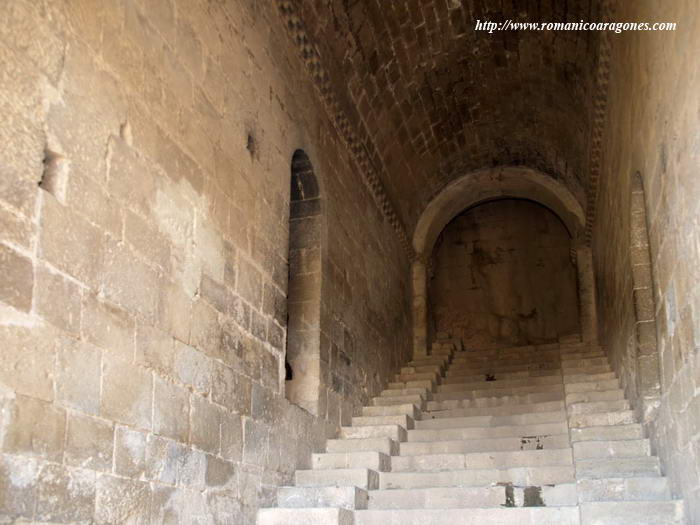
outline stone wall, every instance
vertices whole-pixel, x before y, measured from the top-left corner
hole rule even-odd
[[[655,419],[647,427],[677,496],[685,497],[693,524],[700,521],[700,181],[698,174],[700,144],[700,64],[700,7],[694,0],[661,4],[650,0],[641,2],[619,2],[614,17],[618,21],[639,20],[678,22],[676,32],[625,33],[613,36],[607,126],[603,141],[604,153],[594,241],[594,256],[597,273],[602,342],[606,346],[628,392],[634,396],[637,408],[642,409],[635,385],[643,384],[654,371],[639,364],[653,338],[657,337],[661,376],[661,404]],[[635,322],[648,306],[638,299],[635,306],[633,270],[640,268],[632,219],[633,197],[639,198],[632,178],[638,172],[643,180],[646,197],[644,202],[649,228],[656,333],[636,332]]]
[[[429,285],[429,311],[436,329],[460,338],[465,346],[471,348],[488,348],[555,342],[559,336],[579,331],[575,269],[571,261],[571,245],[568,232],[559,218],[546,208],[530,201],[509,199],[485,203],[460,214],[444,229],[434,253],[434,276]]]
[[[295,467],[308,465],[310,453],[409,356],[408,264],[391,227],[381,216],[321,106],[271,1],[219,2],[200,0],[9,0],[0,7],[0,141],[0,341],[0,516],[38,522],[252,523],[257,506],[270,503],[271,487],[288,481]],[[318,418],[287,401],[284,395],[285,306],[291,158],[302,147],[313,163],[323,201]]]

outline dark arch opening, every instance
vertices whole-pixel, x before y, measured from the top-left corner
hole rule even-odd
[[[576,269],[572,257],[572,235],[559,216],[546,206],[532,200],[516,198],[497,198],[483,201],[464,210],[446,225],[434,246],[428,289],[428,335],[431,340],[436,332],[448,333],[453,337],[461,339],[464,346],[474,349],[549,343],[580,331]]]
[[[320,346],[321,258],[321,204],[320,189],[309,158],[303,150],[296,150],[293,155],[291,166],[289,231],[288,287],[287,302],[287,339],[285,357],[285,390],[287,399],[313,413],[317,411],[320,376],[319,350]]]

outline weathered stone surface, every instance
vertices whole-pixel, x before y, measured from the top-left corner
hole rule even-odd
[[[65,455],[65,461],[68,465],[100,471],[107,471],[111,469],[114,444],[114,429],[113,425],[92,417],[75,414],[69,414],[68,419]]]
[[[102,396],[100,402],[100,415],[114,421],[134,425],[140,428],[147,429],[151,428],[152,410],[152,398],[153,390],[151,373],[135,368],[128,363],[119,359],[105,356],[103,367],[103,373]]]
[[[0,245],[0,265],[3,269],[0,279],[0,300],[22,311],[27,311],[31,308],[33,292],[34,278],[33,264],[30,259],[24,256],[4,245]]]

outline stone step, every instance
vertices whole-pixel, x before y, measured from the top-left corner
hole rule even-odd
[[[595,358],[607,358],[607,354],[602,350],[588,350],[584,351],[575,351],[563,353],[560,352],[560,359],[563,361],[572,361],[580,359]]]
[[[469,356],[459,357],[455,357],[452,362],[450,368],[469,367],[476,367],[480,366],[491,367],[509,366],[525,364],[529,365],[533,364],[552,363],[560,361],[560,356],[558,351],[552,351],[546,353],[529,355],[525,354],[501,355],[496,355],[492,356],[484,354],[474,354]]]
[[[584,503],[580,504],[581,525],[598,525],[602,524],[621,525],[685,525],[683,501],[671,500],[673,501],[632,501],[598,502]],[[373,511],[360,511],[364,513]]]
[[[550,376],[544,376],[519,379],[497,380],[488,381],[484,380],[472,382],[468,382],[462,381],[459,377],[453,378],[446,378],[438,387],[438,392],[444,392],[456,390],[467,390],[488,389],[514,387],[519,387],[531,385],[540,385],[563,384],[561,376],[554,375]]]
[[[671,493],[667,477],[630,477],[628,478],[609,478],[581,480],[577,482],[578,498],[580,502],[611,501],[640,501],[649,500],[658,501],[671,499]]]
[[[257,525],[295,525],[304,523],[318,525],[353,525],[355,522],[352,510],[340,508],[267,508],[258,510],[257,519]]]
[[[566,420],[548,423],[485,427],[455,428],[449,429],[421,429],[407,431],[407,442],[421,442],[486,439],[514,437],[552,435],[569,433]]]
[[[379,473],[373,470],[361,468],[354,469],[334,469],[312,470],[296,470],[295,475],[295,485],[301,487],[353,486],[368,490],[373,490],[379,488]]]
[[[326,451],[330,453],[343,453],[367,451],[379,452],[390,456],[399,454],[400,449],[398,441],[384,437],[378,438],[340,439],[328,439],[326,442]]]
[[[369,492],[368,509],[384,509],[469,508],[504,507],[559,506],[569,506],[577,504],[576,485],[572,483],[560,485],[537,487],[538,491],[533,488],[496,485],[480,487],[449,487],[379,490]]]
[[[442,355],[433,355],[429,356],[413,359],[407,363],[407,366],[420,366],[439,365],[443,365],[449,363],[449,357]]]
[[[374,426],[397,425],[401,426],[408,430],[414,428],[414,418],[404,414],[402,415],[372,416],[356,416],[352,417],[352,426],[356,427],[363,426]]]
[[[424,396],[419,394],[413,394],[411,395],[402,395],[383,397],[377,397],[373,398],[372,403],[375,406],[388,406],[395,405],[414,404],[422,409],[426,405],[426,400]]]
[[[605,391],[619,389],[619,383],[618,379],[614,377],[610,379],[576,382],[571,382],[565,383],[565,392],[568,394],[589,392],[598,391]]]
[[[387,388],[389,390],[394,390],[401,389],[399,390],[410,389],[422,389],[432,391],[435,386],[435,382],[430,380],[417,380],[413,381],[403,381],[405,382],[393,381],[388,383]]]
[[[569,423],[572,428],[596,427],[610,425],[624,425],[637,423],[637,419],[635,413],[631,410],[623,410],[619,411],[587,414],[575,414],[570,416]]]
[[[362,416],[367,417],[391,416],[400,415],[406,415],[414,419],[420,418],[420,408],[414,404],[410,404],[398,404],[382,406],[366,406],[362,408]]]
[[[526,370],[515,372],[502,373],[494,377],[496,381],[516,379],[525,379],[533,377],[543,377],[556,376],[561,378],[561,372],[558,368],[554,370]],[[446,379],[445,380],[459,377],[465,382],[472,382],[487,381],[487,374],[466,375],[458,371],[452,372],[448,370],[445,374]]]
[[[509,483],[519,486],[536,486],[574,483],[574,470],[572,466],[549,466],[547,467],[522,467],[506,469],[468,469],[436,472],[385,472],[379,473],[379,489],[398,489],[444,487],[460,487],[487,486],[499,483]]]
[[[454,399],[473,399],[481,397],[497,397],[518,395],[532,393],[559,392],[564,393],[563,384],[555,384],[551,385],[539,385],[504,388],[499,388],[471,390],[454,390],[446,392],[438,392],[433,395],[433,400],[440,401]]]
[[[578,479],[595,479],[615,477],[635,477],[656,476],[660,476],[660,468],[658,458],[654,456],[644,456],[646,457],[618,458],[590,459],[576,460],[576,470]]]
[[[591,426],[583,428],[572,428],[570,433],[572,442],[589,441],[604,441],[621,440],[640,439],[644,438],[644,432],[641,424],[635,423],[630,424],[615,425],[599,426]]]
[[[564,384],[567,385],[573,383],[588,383],[598,381],[604,381],[610,379],[618,379],[614,372],[608,370],[603,372],[593,373],[585,373],[575,372],[572,374],[564,374]]]
[[[444,418],[416,421],[415,426],[416,429],[437,429],[483,427],[510,426],[543,423],[548,423],[562,421],[566,421],[566,413],[562,410],[550,412],[529,413],[503,416],[478,416],[451,418]]]
[[[496,407],[468,408],[458,408],[442,410],[432,410],[424,412],[422,418],[424,420],[451,417],[464,417],[488,415],[498,416],[515,415],[525,413],[545,412],[565,410],[565,405],[563,401],[552,401],[531,404],[513,405],[508,405]]]
[[[617,401],[624,400],[624,390],[617,388],[610,390],[604,390],[584,392],[576,392],[567,394],[565,399],[567,404],[572,405],[578,403],[590,403],[602,401]]]
[[[369,469],[377,471],[386,471],[391,469],[391,463],[390,456],[385,454],[373,451],[358,451],[354,452],[324,453],[312,453],[311,464],[313,470],[362,469]]]
[[[438,364],[431,364],[429,365],[405,366],[400,368],[400,374],[430,373],[441,373],[443,369],[443,366]]]
[[[335,507],[349,509],[364,509],[368,508],[368,491],[352,486],[341,486],[339,487],[279,487],[277,490],[277,506],[284,508],[302,508],[325,507]]]
[[[380,397],[393,397],[411,395],[421,395],[427,397],[430,391],[424,387],[420,387],[416,388],[406,388],[386,389],[381,392]]]
[[[605,374],[612,374],[614,377],[614,372],[610,365],[601,365],[597,366],[592,366],[569,368],[562,370],[565,384],[572,377],[587,377]],[[582,381],[586,379],[578,379]]]
[[[610,364],[607,357],[591,357],[584,359],[566,359],[562,360],[561,365],[562,369],[567,370],[573,368],[579,368],[591,366],[605,366]]]
[[[345,439],[358,439],[381,438],[388,438],[398,442],[406,441],[407,437],[407,431],[405,427],[395,425],[381,425],[350,427],[341,427],[341,437]]]
[[[465,366],[459,366],[451,365],[449,369],[450,375],[482,375],[489,374],[497,377],[501,374],[508,373],[528,371],[562,370],[559,362],[549,363],[533,364],[487,365]]]
[[[419,373],[399,374],[395,374],[393,382],[410,382],[426,380],[429,381],[433,381],[439,383],[441,378],[441,374],[437,372],[430,372],[428,373]]]
[[[471,399],[458,399],[438,401],[429,401],[426,405],[426,410],[443,410],[461,408],[496,408],[508,406],[527,405],[556,401],[563,401],[565,397],[563,392],[547,392],[543,393],[531,393],[512,396],[486,397],[482,397]]]
[[[542,450],[559,449],[569,447],[569,435],[564,434],[550,434],[496,438],[451,440],[422,442],[418,441],[401,443],[399,447],[399,455],[404,456],[452,453],[468,453],[527,450]]]
[[[571,466],[573,464],[571,448],[562,449],[508,451],[460,454],[451,453],[404,456],[391,456],[391,472],[435,472],[455,470],[496,469],[527,467]]]
[[[571,404],[567,407],[569,414],[574,415],[608,413],[629,410],[630,408],[630,402],[624,399],[611,401],[582,402]]]
[[[604,458],[619,457],[630,457],[649,456],[651,453],[650,444],[648,439],[639,439],[635,440],[592,441],[582,441],[573,443],[573,452],[575,460],[582,459]]]

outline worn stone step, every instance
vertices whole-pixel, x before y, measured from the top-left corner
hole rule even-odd
[[[393,397],[411,395],[419,395],[427,397],[430,391],[424,387],[420,387],[416,388],[406,388],[386,389],[381,392],[380,397]]]
[[[637,423],[636,414],[631,410],[623,410],[619,411],[597,413],[585,414],[574,414],[570,416],[569,423],[572,428],[577,428],[594,427],[610,425],[623,425]]]
[[[257,519],[257,525],[296,525],[304,523],[318,525],[353,525],[355,522],[352,510],[340,508],[267,508],[258,510]]]
[[[368,491],[352,486],[341,486],[339,487],[279,487],[277,490],[277,506],[284,508],[302,508],[325,507],[335,507],[349,509],[364,509],[368,508]]]
[[[660,476],[660,468],[658,458],[654,456],[644,456],[646,457],[590,459],[576,460],[576,470],[578,479],[595,479],[615,477],[635,477],[656,476]]]
[[[559,392],[564,393],[563,384],[552,384],[550,385],[539,385],[503,388],[482,389],[470,390],[454,390],[446,392],[438,392],[433,395],[433,400],[440,401],[454,399],[473,399],[481,397],[494,397],[511,396],[532,393]]]
[[[482,375],[489,374],[497,377],[501,374],[508,373],[541,370],[561,370],[559,362],[544,362],[546,363],[530,364],[525,363],[521,364],[511,364],[465,366],[459,366],[451,365],[449,371],[454,373],[454,375]]]
[[[644,432],[641,424],[635,423],[630,424],[601,426],[592,426],[581,428],[572,428],[570,432],[572,442],[587,441],[604,441],[619,440],[640,439],[644,438]]]
[[[436,382],[434,383],[439,383],[441,378],[441,374],[437,372],[430,372],[428,373],[419,373],[399,374],[395,374],[393,382],[410,382],[426,380]]]
[[[295,485],[302,487],[352,486],[368,490],[373,490],[379,488],[379,472],[364,468],[356,468],[354,469],[333,469],[311,470],[296,470],[295,475]]]
[[[479,427],[511,426],[516,425],[557,422],[566,420],[566,413],[562,410],[557,411],[530,413],[502,416],[489,416],[491,415],[464,417],[435,419],[415,421],[415,429],[437,429]]]
[[[568,466],[573,464],[571,448],[561,449],[507,451],[459,454],[451,453],[403,456],[391,456],[391,472],[431,472],[455,470],[490,469],[497,469],[529,467]]]
[[[429,401],[426,405],[426,409],[430,411],[445,410],[461,408],[474,408],[495,409],[505,407],[523,405],[531,405],[556,401],[562,402],[565,397],[562,391],[557,392],[530,393],[512,396],[486,397],[482,397],[471,399],[460,399],[437,401]]]
[[[525,413],[548,412],[561,410],[565,410],[565,405],[563,401],[553,401],[551,402],[544,402],[525,405],[515,405],[495,407],[471,408],[459,408],[443,410],[433,410],[424,412],[422,416],[423,420],[442,418],[467,417],[488,415],[499,416],[515,415]]]
[[[346,427],[341,427],[341,437],[345,439],[357,439],[380,438],[388,438],[399,442],[406,441],[407,437],[407,431],[405,427],[393,424],[394,425],[376,425],[368,426]]]
[[[433,355],[429,356],[413,359],[407,363],[407,366],[419,366],[440,365],[444,365],[450,362],[448,356],[440,355]]]
[[[570,405],[581,403],[590,403],[604,401],[619,401],[624,400],[624,391],[618,388],[617,389],[583,392],[570,393],[566,395],[566,403]]]
[[[438,364],[431,364],[429,365],[405,366],[400,368],[400,374],[428,373],[441,373],[443,369],[443,366]]]
[[[576,485],[572,483],[552,486],[536,487],[517,487],[502,485],[496,485],[480,487],[448,487],[379,490],[370,492],[368,509],[379,509],[464,508],[555,506],[569,506],[577,504]]]
[[[604,374],[614,374],[614,372],[610,365],[599,365],[595,366],[591,366],[567,368],[562,370],[562,374],[565,382],[567,382],[567,378],[576,377],[594,376]]]
[[[367,417],[389,416],[400,415],[407,415],[412,418],[416,419],[420,417],[420,408],[411,402],[410,404],[398,404],[382,406],[366,406],[362,408],[362,416]]]
[[[374,416],[356,416],[352,417],[352,426],[375,426],[394,425],[398,425],[408,429],[414,428],[414,419],[407,415],[404,414],[400,415]]]
[[[574,468],[570,466],[550,466],[546,467],[522,467],[506,469],[468,469],[436,472],[385,472],[379,473],[379,489],[405,489],[414,488],[487,486],[498,483],[511,483],[518,486],[538,486],[574,483]]]
[[[580,504],[581,525],[685,525],[685,515],[682,501],[673,500],[671,501],[634,501],[596,502],[584,503]]]
[[[326,451],[330,453],[335,453],[369,451],[379,452],[390,456],[398,454],[400,450],[398,441],[384,437],[377,438],[343,439],[328,439],[326,442]]]
[[[496,381],[518,379],[525,379],[533,377],[543,377],[556,376],[561,378],[561,371],[557,369],[553,370],[524,370],[516,372],[509,372],[496,375],[490,374],[478,374],[474,375],[464,374],[458,371],[453,372],[448,370],[445,374],[446,380],[458,377],[462,379],[465,382],[477,382],[489,380],[489,377],[493,376]]]
[[[565,420],[548,423],[515,425],[508,425],[488,427],[483,427],[424,429],[410,430],[407,434],[407,442],[443,441],[476,439],[490,439],[495,438],[518,437],[564,434],[568,432],[568,426]]]
[[[593,441],[580,441],[572,444],[574,459],[585,459],[615,457],[628,457],[649,456],[651,453],[650,444],[648,439],[638,439],[634,440]]]
[[[562,360],[562,369],[566,370],[573,369],[577,369],[589,367],[605,366],[609,365],[608,357],[594,357],[592,358],[588,358],[569,360],[568,359]]]
[[[312,468],[316,470],[341,469],[352,469],[361,468],[379,471],[388,471],[391,467],[391,463],[390,456],[374,451],[356,451],[352,452],[326,453],[312,453],[311,464]]]
[[[560,356],[558,351],[553,351],[540,354],[534,353],[530,355],[526,354],[498,355],[474,355],[462,357],[455,357],[452,362],[450,368],[455,369],[463,367],[476,367],[480,366],[493,367],[508,366],[525,364],[532,365],[530,364],[552,363],[560,361]]]
[[[461,381],[460,378],[447,378],[437,387],[439,392],[444,392],[456,390],[482,390],[499,388],[518,387],[533,385],[541,385],[562,384],[562,380],[561,376],[551,375],[553,376],[546,376],[517,379],[502,380],[467,382]]]
[[[629,410],[630,408],[630,402],[624,399],[619,399],[612,401],[580,402],[568,405],[568,411],[570,415],[590,414],[605,413]]]
[[[613,371],[606,371],[599,373],[581,373],[563,374],[563,381],[565,385],[582,383],[586,383],[618,379]]]
[[[602,350],[587,350],[583,351],[575,351],[563,353],[560,352],[560,357],[561,361],[572,361],[580,359],[595,358],[607,358],[607,354]]]
[[[385,406],[396,405],[413,404],[422,409],[426,406],[426,401],[424,396],[419,394],[412,394],[412,395],[377,397],[373,398],[372,403],[375,406]]]
[[[565,448],[569,447],[569,435],[563,434],[549,434],[526,436],[478,439],[470,439],[417,442],[407,442],[399,444],[399,455],[404,456],[451,453],[464,453],[510,451],[527,450],[545,450]]]
[[[617,378],[611,378],[613,379],[598,380],[594,381],[574,382],[565,383],[565,391],[567,394],[582,393],[600,391],[606,391],[619,389],[619,382]]]
[[[630,477],[628,478],[607,478],[578,480],[577,485],[578,498],[580,502],[611,501],[658,501],[671,499],[671,493],[667,477]]]
[[[418,389],[422,389],[432,391],[435,386],[435,382],[430,380],[417,380],[413,381],[402,381],[404,382],[395,381],[389,382],[386,389],[391,390]]]

